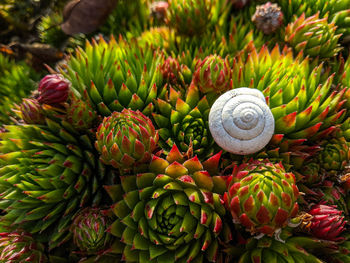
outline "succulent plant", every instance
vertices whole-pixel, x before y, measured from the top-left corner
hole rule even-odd
[[[182,97],[181,94],[171,87],[169,93],[167,100],[163,100],[159,98],[155,101],[156,109],[152,116],[157,128],[159,128],[160,145],[166,150],[169,150],[175,143],[179,148],[180,150],[185,152],[192,147],[195,154],[200,158],[207,157],[215,152],[214,141],[210,134],[208,122],[208,117],[210,109],[210,104],[205,96],[201,98],[198,88],[192,84],[187,91],[186,96]]]
[[[41,80],[39,84],[38,91],[39,95],[37,99],[39,103],[44,104],[52,105],[53,106],[58,105],[61,103],[66,102],[68,96],[70,84],[68,80],[65,79],[62,75],[56,74],[51,74],[46,76]]]
[[[256,27],[267,35],[271,34],[275,32],[282,26],[283,22],[283,13],[281,12],[281,8],[276,4],[271,4],[271,2],[267,2],[266,4],[259,6],[256,7],[256,11],[252,18],[252,20],[256,26]]]
[[[112,209],[118,219],[111,226],[111,233],[117,237],[121,238],[121,242],[125,244],[123,251],[123,259],[127,262],[202,262],[206,259],[214,263],[220,248],[218,239],[225,226],[223,219],[225,209],[222,203],[221,195],[225,188],[225,180],[216,174],[220,157],[220,153],[202,163],[195,157],[182,154],[175,145],[165,158],[154,156],[146,173],[121,178],[121,186],[105,187],[115,202]],[[124,197],[120,199],[120,191],[125,192]]]
[[[275,121],[275,134],[284,134],[285,138],[294,139],[302,139],[315,140],[323,137],[329,134],[336,129],[337,122],[341,121],[347,109],[344,105],[346,101],[344,94],[348,88],[333,90],[332,86],[334,75],[329,75],[326,69],[323,69],[323,64],[315,66],[311,63],[309,58],[303,58],[300,53],[294,60],[291,51],[285,48],[281,52],[277,45],[272,51],[268,51],[267,47],[263,47],[259,52],[255,49],[250,52],[247,57],[243,54],[237,57],[233,64],[233,88],[246,87],[256,88],[263,92],[274,117]]]
[[[85,131],[89,129],[94,127],[98,121],[98,116],[96,112],[89,101],[88,98],[78,99],[74,94],[70,94],[70,102],[65,104],[66,112],[66,118],[67,120],[76,130],[81,131]]]
[[[152,102],[157,96],[161,96],[162,90],[162,75],[160,71],[160,65],[164,59],[162,53],[155,52],[149,47],[141,49],[134,43],[129,44],[125,41],[121,39],[118,43],[112,38],[108,44],[101,37],[99,42],[87,43],[85,50],[77,49],[75,57],[71,57],[64,66],[66,73],[62,68],[62,73],[72,84],[71,89],[82,96],[86,91],[93,106],[100,115],[105,116],[109,116],[114,111],[121,111],[125,108],[129,108],[133,110],[139,110],[148,116],[152,112],[153,106]]]
[[[260,239],[250,238],[248,240],[244,240],[244,246],[232,247],[227,248],[227,252],[230,256],[228,257],[231,259],[237,258],[239,263],[254,263],[259,262],[263,263],[272,262],[299,262],[322,263],[324,262],[309,252],[313,250],[317,251],[324,248],[319,240],[308,237],[292,235],[291,230],[284,230],[281,234],[281,240],[276,240],[266,236]]]
[[[319,13],[316,14],[310,17],[305,17],[305,14],[301,15],[297,20],[291,23],[286,27],[285,36],[285,42],[289,44],[297,53],[303,51],[305,55],[308,55],[312,57],[328,58],[336,56],[342,48],[338,42],[338,41],[342,34],[336,34],[336,27],[333,22],[328,24],[327,17],[320,19],[319,17]]]
[[[39,102],[35,99],[23,99],[20,108],[22,118],[26,124],[44,124],[45,122],[43,111]]]
[[[303,181],[304,183],[309,185],[318,184],[322,182],[324,178],[324,176],[321,171],[318,162],[312,161],[310,162],[309,162],[302,167],[302,169],[301,173],[303,177]]]
[[[93,143],[87,134],[80,134],[68,123],[55,116],[60,114],[49,108],[45,113],[45,125],[28,124],[19,126],[15,125],[5,126],[6,131],[0,134],[0,187],[1,199],[0,206],[6,213],[1,220],[1,225],[10,227],[18,225],[26,231],[33,233],[45,233],[45,240],[50,243],[51,248],[55,247],[61,243],[70,239],[71,234],[68,230],[73,216],[79,208],[93,204],[97,205],[103,198],[102,185],[108,179],[113,180],[114,174],[98,162],[98,153],[94,151]]]
[[[72,224],[70,228],[73,234],[73,242],[77,245],[79,249],[81,254],[86,255],[102,254],[106,250],[108,249],[111,244],[111,236],[107,231],[112,221],[110,216],[108,216],[108,211],[99,209],[101,208],[95,208],[87,207],[78,212],[75,216]]]
[[[169,0],[169,6],[167,10],[167,22],[170,27],[174,28],[177,33],[181,35],[191,36],[203,34],[208,28],[211,18],[211,9],[213,5],[213,0],[190,0],[186,1],[182,0]]]
[[[310,231],[313,236],[319,238],[323,240],[338,241],[345,239],[339,235],[345,230],[345,226],[346,222],[342,215],[342,211],[338,210],[336,206],[331,206],[319,204],[312,206],[308,214],[312,215],[311,223],[310,227]]]
[[[192,79],[192,73],[190,69],[185,65],[180,65],[179,61],[175,58],[172,58],[170,55],[164,62],[161,68],[161,71],[163,75],[163,79],[169,84],[173,85],[176,87],[182,86],[180,87],[185,88],[191,80],[188,79]]]
[[[18,263],[23,262],[44,263],[49,261],[48,260],[45,254],[45,250],[44,245],[36,241],[30,234],[19,231],[7,233],[5,232],[0,233],[0,262]]]
[[[125,109],[121,112],[113,112],[111,116],[105,118],[98,128],[96,135],[97,140],[95,146],[98,151],[101,155],[100,159],[106,164],[111,165],[116,168],[120,169],[121,172],[132,169],[133,167],[148,163],[151,159],[152,154],[157,148],[158,134],[153,125],[151,120],[140,112]]]
[[[328,23],[334,23],[337,27],[336,34],[343,34],[343,38],[349,36],[350,32],[349,27],[350,23],[349,19],[350,15],[350,0],[312,0],[308,1],[296,0],[290,0],[286,1],[282,0],[276,0],[281,7],[283,13],[286,19],[286,23],[292,22],[295,16],[300,16],[304,13],[306,17],[310,17],[319,13],[321,18],[327,17]]]
[[[207,56],[203,61],[199,60],[196,66],[196,70],[193,76],[192,84],[200,88],[201,92],[205,93],[214,92],[219,94],[227,91],[231,89],[232,85],[231,78],[231,72],[230,65],[228,61],[228,58],[224,59],[219,56],[215,55]]]
[[[241,224],[249,231],[253,234],[260,233],[271,235],[275,233],[278,229],[285,227],[288,223],[288,219],[297,215],[298,211],[298,204],[296,201],[299,195],[298,189],[295,183],[295,178],[294,174],[285,172],[284,167],[280,164],[272,164],[267,160],[263,161],[252,161],[233,168],[232,174],[228,180],[228,188],[225,194],[225,202],[232,215],[234,221]]]
[[[174,263],[230,262],[247,263],[346,263],[350,262],[350,235],[347,230],[350,213],[350,62],[347,45],[350,39],[350,0],[255,0],[107,0],[116,6],[90,41],[82,43],[93,35],[63,36],[59,24],[66,18],[78,20],[108,7],[99,0],[69,2],[62,17],[57,12],[67,0],[4,0],[0,5],[0,43],[0,80],[0,262],[105,263]],[[25,57],[37,70],[50,45],[61,49],[64,60],[46,67],[50,73],[39,82],[39,76],[20,60]],[[86,10],[86,2],[94,2],[98,9]],[[76,16],[72,13],[87,12],[84,16]],[[23,21],[16,15],[23,14]]]
[[[322,168],[330,175],[334,175],[341,174],[342,172],[348,164],[350,160],[350,149],[349,144],[344,137],[339,137],[341,138],[336,138],[330,139],[326,141],[321,142],[320,144],[323,148],[323,149],[319,156],[320,159],[319,162]]]

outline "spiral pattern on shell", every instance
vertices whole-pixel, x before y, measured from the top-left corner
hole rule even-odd
[[[275,125],[274,118],[270,109],[266,103],[264,95],[258,89],[244,88],[239,88],[228,91],[217,99],[210,110],[209,119],[209,126],[212,136],[218,145],[228,152],[243,155],[255,153],[265,147],[271,139],[274,132]]]

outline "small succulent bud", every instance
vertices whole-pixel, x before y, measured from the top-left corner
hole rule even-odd
[[[96,112],[93,108],[88,100],[89,99],[79,99],[77,98],[72,94],[71,98],[70,103],[66,103],[67,115],[66,113],[67,120],[71,125],[79,131],[81,130],[85,130],[89,129],[93,127],[97,118],[98,117]]]
[[[39,94],[38,101],[42,104],[56,105],[66,101],[68,97],[70,82],[63,77],[62,75],[56,74],[52,74],[46,76],[40,81],[38,90]]]
[[[181,70],[181,68],[179,62],[175,59],[171,57],[168,57],[165,61],[161,67],[161,71],[163,75],[163,79],[167,81],[168,83],[173,84],[177,84],[179,75],[179,73]]]
[[[219,94],[223,92],[227,91],[231,89],[231,78],[232,74],[228,60],[216,55],[211,55],[206,57],[203,61],[198,61],[196,68],[196,71],[193,76],[193,84],[199,87],[203,93],[214,92]]]
[[[274,33],[276,30],[280,28],[283,22],[283,13],[281,12],[281,8],[276,4],[272,4],[268,1],[267,3],[263,5],[257,6],[256,11],[252,18],[252,20],[255,24],[257,28],[267,35]]]
[[[30,124],[44,124],[45,122],[43,111],[39,102],[35,99],[23,99],[22,103],[20,106],[22,117],[25,123]]]
[[[75,244],[79,247],[81,253],[87,255],[96,254],[108,248],[111,239],[110,235],[107,231],[111,223],[111,219],[105,211],[98,208],[93,208],[87,207],[79,212],[74,219],[71,229],[73,236],[73,240]]]

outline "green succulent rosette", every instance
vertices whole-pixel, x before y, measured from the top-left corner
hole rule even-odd
[[[324,174],[321,170],[320,164],[316,161],[310,161],[312,162],[308,162],[298,171],[302,176],[302,182],[308,185],[315,185],[322,183],[322,182],[324,179]]]
[[[319,12],[315,15],[310,17],[305,17],[305,14],[301,15],[298,19],[291,23],[286,27],[285,34],[285,42],[287,43],[297,52],[303,51],[304,54],[313,57],[328,58],[336,56],[342,49],[338,41],[342,34],[336,34],[336,27],[333,22],[328,24],[327,17],[320,19],[319,16]]]
[[[232,88],[231,75],[231,70],[228,58],[224,59],[219,56],[215,55],[211,55],[207,57],[202,61],[198,61],[197,64],[195,74],[194,72],[192,83],[196,86],[198,86],[203,93],[207,93],[214,92],[219,94],[227,91]]]
[[[319,155],[319,162],[321,166],[326,172],[329,175],[334,175],[341,174],[342,172],[348,164],[350,159],[350,149],[349,144],[344,137],[338,138],[333,138],[329,140],[320,142],[320,145],[324,148]]]
[[[97,129],[95,147],[101,155],[100,160],[106,164],[111,165],[120,170],[122,174],[126,170],[136,169],[141,165],[147,163],[151,160],[152,153],[157,149],[158,134],[153,125],[151,120],[140,112],[125,109],[121,112],[113,112],[111,116],[105,117],[103,121]]]
[[[282,164],[274,164],[266,160],[262,161],[256,160],[251,160],[250,162],[244,163],[239,166],[234,166],[232,174],[228,180],[227,192],[225,194],[225,202],[233,218],[234,222],[242,224],[251,234],[261,233],[269,235],[278,234],[280,228],[287,227],[288,220],[296,216],[298,212],[298,206],[297,199],[299,195],[299,191],[296,185],[295,177],[293,173],[287,173]]]
[[[11,228],[20,225],[24,230],[33,234],[40,233],[52,248],[71,238],[71,233],[68,231],[74,214],[82,207],[94,204],[98,205],[105,196],[101,184],[109,184],[109,180],[115,180],[115,171],[105,168],[103,164],[98,161],[98,154],[95,150],[89,134],[80,134],[67,122],[56,116],[57,112],[47,108],[46,112],[45,125],[33,125],[29,124],[5,126],[6,131],[0,134],[0,190],[1,196],[0,207],[5,213],[1,218],[0,222],[2,226]]]
[[[78,247],[80,251],[78,252],[84,255],[92,255],[101,254],[108,249],[111,244],[111,236],[107,231],[112,221],[111,217],[108,215],[108,211],[97,208],[87,207],[78,212],[76,216],[74,217],[73,222],[70,228],[73,234],[73,241]]]
[[[169,6],[167,10],[167,23],[170,27],[174,28],[177,33],[181,35],[191,36],[203,34],[208,28],[211,20],[212,13],[212,8],[214,5],[214,0],[190,0],[186,1],[182,0],[169,0]]]
[[[314,255],[312,253],[324,248],[325,246],[317,239],[305,236],[294,236],[290,230],[283,230],[279,240],[266,236],[260,239],[250,238],[245,241],[245,245],[235,247],[231,246],[226,249],[230,262],[247,263],[254,263],[259,262],[263,263],[298,262],[323,263],[323,261]],[[239,261],[233,261],[234,259]]]
[[[286,23],[294,22],[295,16],[299,17],[304,13],[306,17],[310,17],[319,13],[321,19],[326,17],[329,23],[334,23],[337,27],[336,34],[343,34],[344,39],[350,35],[350,28],[349,30],[350,22],[350,0],[311,0],[307,1],[297,0],[276,0],[281,8],[285,18]]]
[[[96,112],[87,98],[82,99],[78,99],[74,94],[70,94],[69,99],[69,103],[65,103],[66,113],[66,119],[76,130],[81,131],[85,131],[90,129],[97,125],[98,121],[98,116]]]
[[[159,129],[159,135],[160,139],[159,143],[163,149],[168,150],[175,144],[179,147],[180,150],[185,152],[191,147],[193,148],[194,154],[201,158],[208,156],[213,153],[215,149],[214,142],[209,129],[208,120],[210,109],[210,104],[205,96],[202,97],[197,87],[192,84],[188,89],[186,95],[183,97],[180,92],[170,87],[166,101],[159,98],[155,101],[156,109],[152,115],[157,128]]]
[[[45,254],[45,249],[44,245],[37,241],[29,234],[24,232],[16,231],[17,232],[5,233],[0,233],[0,262],[7,263],[20,263],[24,262],[43,263],[49,262]]]
[[[164,60],[163,52],[155,51],[150,47],[140,48],[135,42],[129,43],[122,39],[116,40],[112,38],[108,43],[101,37],[98,42],[93,40],[92,45],[87,41],[85,50],[78,47],[75,56],[70,57],[66,64],[62,66],[61,73],[72,83],[71,90],[82,97],[85,92],[87,93],[92,105],[100,116],[108,116],[115,111],[121,111],[125,108],[129,108],[133,110],[139,110],[148,116],[151,113],[154,107],[152,103],[154,99],[163,95],[163,80],[160,67]]]
[[[235,58],[232,69],[233,88],[246,87],[255,88],[262,91],[271,110],[275,120],[275,134],[283,134],[285,139],[305,139],[312,141],[325,137],[335,130],[337,125],[341,122],[347,110],[345,94],[349,88],[333,88],[333,84],[334,74],[330,75],[328,70],[324,68],[322,63],[318,65],[311,63],[309,58],[304,58],[300,53],[295,59],[291,50],[284,48],[281,52],[277,44],[270,52],[265,46],[258,52],[254,47],[251,52],[247,55],[242,54]]]
[[[189,85],[192,79],[192,73],[191,71],[186,65],[180,64],[178,60],[169,56],[164,62],[161,68],[161,71],[163,75],[163,79],[169,84],[173,85],[179,89],[183,89]]]
[[[113,235],[121,239],[121,243],[125,245],[123,249],[123,259],[127,262],[203,262],[207,260],[215,263],[220,251],[219,242],[222,233],[228,230],[223,218],[226,212],[221,196],[225,188],[225,181],[223,177],[217,175],[217,170],[220,154],[214,156],[202,163],[195,157],[183,155],[175,145],[165,159],[154,156],[149,166],[149,172],[121,178],[121,185],[105,188],[116,203],[111,207],[118,219],[112,225],[110,230]],[[122,197],[121,192],[125,193]]]

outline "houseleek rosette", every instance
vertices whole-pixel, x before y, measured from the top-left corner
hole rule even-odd
[[[80,250],[80,254],[91,255],[102,254],[110,245],[111,241],[111,237],[107,230],[112,221],[108,214],[107,210],[103,210],[99,208],[94,208],[88,207],[78,212],[74,218],[70,229],[73,233],[73,240]]]
[[[283,134],[285,139],[303,139],[314,140],[326,136],[336,128],[336,124],[340,122],[347,109],[345,92],[349,91],[347,87],[333,90],[333,85],[334,74],[330,75],[328,71],[323,68],[323,64],[315,66],[311,63],[309,58],[305,58],[300,54],[294,59],[292,51],[286,48],[281,51],[277,45],[270,52],[266,46],[259,51],[253,48],[247,57],[243,54],[234,59],[233,67],[233,88],[246,87],[255,88],[262,91],[271,110],[275,120],[275,134]]]
[[[101,155],[100,159],[106,164],[112,165],[114,167],[120,169],[120,171],[129,170],[135,166],[149,162],[152,154],[157,149],[158,134],[153,125],[151,120],[140,112],[125,109],[121,112],[115,112],[110,116],[105,118],[97,130],[95,146],[98,151]]]
[[[180,152],[175,144],[165,159],[154,156],[150,164],[148,172],[131,176],[121,177],[121,186],[105,187],[112,199],[116,201],[112,208],[118,219],[111,226],[111,233],[120,239],[125,246],[123,250],[123,257],[126,262],[204,262],[205,258],[214,263],[220,250],[218,241],[221,233],[226,229],[223,219],[225,212],[221,195],[225,188],[225,182],[223,178],[217,175],[217,170],[220,154],[214,156],[202,163],[195,157],[187,157]],[[121,189],[125,194],[120,196]]]
[[[309,17],[305,17],[305,14],[301,15],[297,20],[291,23],[286,27],[285,36],[285,41],[297,52],[303,51],[304,54],[313,57],[328,58],[336,56],[342,48],[338,42],[338,41],[342,34],[336,34],[336,27],[333,22],[328,24],[327,17],[320,19],[318,12],[316,15]]]
[[[313,250],[317,251],[324,247],[320,241],[316,239],[304,236],[294,236],[290,230],[283,230],[281,234],[281,240],[277,240],[266,236],[260,239],[250,238],[244,242],[244,246],[230,247],[227,250],[228,258],[239,260],[237,261],[230,261],[228,262],[251,263],[269,263],[292,262],[298,262],[322,263],[324,262],[311,253]]]
[[[66,120],[76,129],[83,132],[92,128],[98,123],[98,118],[97,113],[92,106],[88,98],[84,97],[86,98],[81,99],[72,94],[70,94],[70,102],[65,104],[66,112]]]
[[[288,220],[296,216],[298,212],[298,203],[296,202],[299,192],[295,181],[295,177],[293,173],[287,173],[281,164],[275,164],[271,163],[267,160],[261,161],[253,160],[239,166],[235,166],[232,174],[229,179],[228,190],[225,194],[225,201],[232,215],[234,221],[241,224],[249,231],[253,234],[260,233],[271,235],[288,224]]]
[[[82,96],[86,91],[93,106],[100,115],[105,116],[109,115],[114,111],[121,111],[125,108],[129,108],[133,110],[139,110],[148,115],[152,112],[153,106],[152,101],[162,94],[163,81],[160,67],[165,58],[161,51],[155,51],[150,47],[141,48],[135,42],[129,43],[120,38],[118,42],[112,38],[107,44],[103,38],[100,38],[99,42],[93,41],[92,44],[88,42],[85,49],[78,48],[75,55],[70,57],[62,67],[61,72],[72,84],[71,89]]]
[[[196,70],[194,74],[192,83],[200,88],[200,90],[204,93],[214,92],[219,94],[227,91],[232,88],[231,77],[232,76],[231,69],[229,63],[228,58],[223,59],[219,56],[215,55],[211,55],[202,60],[198,61],[196,66]]]
[[[52,116],[48,117],[48,111],[45,111],[45,125],[13,125],[5,126],[6,131],[0,134],[0,190],[1,196],[0,207],[6,214],[2,216],[1,225],[12,226],[20,225],[25,231],[32,233],[42,233],[52,248],[70,239],[71,234],[68,230],[74,214],[82,207],[99,203],[103,197],[102,185],[104,180],[113,176],[113,172],[105,168],[98,160],[98,153],[94,150],[93,143],[88,134],[79,134],[69,123]]]
[[[205,32],[208,28],[212,16],[211,9],[213,5],[213,0],[187,0],[189,1],[181,0],[171,0],[167,9],[167,22],[169,26],[175,29],[178,34],[183,35],[189,36],[200,35]]]
[[[290,23],[294,20],[294,16],[300,16],[304,13],[307,18],[314,15],[320,12],[320,18],[327,17],[328,23],[333,23],[337,26],[336,33],[339,34],[343,34],[344,39],[350,35],[350,0],[311,0],[307,1],[299,0],[277,0],[278,4],[280,5],[285,18],[286,23]]]
[[[27,262],[40,263],[44,263],[49,262],[45,254],[45,249],[44,245],[39,242],[35,241],[33,237],[29,234],[24,232],[16,231],[18,232],[4,233],[0,233],[0,262],[15,263]]]
[[[160,144],[164,149],[168,150],[175,144],[179,147],[181,151],[187,151],[192,145],[195,154],[200,158],[208,156],[214,152],[214,141],[210,134],[208,122],[208,118],[210,109],[210,105],[206,96],[201,97],[198,88],[192,84],[188,89],[186,95],[182,97],[181,93],[170,87],[168,98],[165,100],[158,98],[155,102],[156,107],[155,111],[152,115],[157,128],[159,128]]]
[[[319,162],[321,166],[325,171],[331,175],[341,174],[342,172],[348,164],[350,159],[350,149],[349,144],[343,136],[339,138],[334,138],[327,140],[322,141],[320,144],[323,148],[323,149],[319,156]]]

